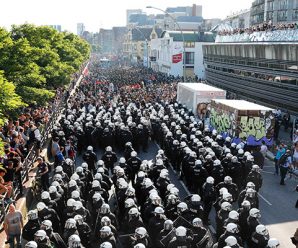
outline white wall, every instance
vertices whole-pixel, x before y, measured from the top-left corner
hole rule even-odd
[[[203,61],[204,63],[203,56],[203,43],[201,42],[196,42],[195,49],[196,53],[195,54],[195,74],[199,77],[197,78],[205,79],[205,67]]]
[[[172,38],[160,38],[158,39],[153,39],[150,43],[150,47],[149,56],[156,56],[156,62],[151,62],[150,65],[153,70],[162,72],[176,76],[183,76],[183,60],[178,63],[172,63],[172,56],[183,52],[183,42],[173,42]],[[194,48],[185,48],[185,52],[194,52],[194,72],[200,79],[205,79],[205,68],[203,62],[203,58],[202,43],[196,42]]]

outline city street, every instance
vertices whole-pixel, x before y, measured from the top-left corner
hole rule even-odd
[[[280,177],[273,174],[274,172],[274,163],[266,158],[264,169],[262,173],[263,177],[263,185],[259,193],[260,208],[262,217],[261,218],[261,222],[268,228],[270,236],[278,239],[281,244],[280,248],[287,248],[294,247],[290,239],[298,226],[298,211],[295,207],[295,204],[298,197],[298,193],[295,191],[295,187],[298,181],[292,178],[292,179],[287,178],[285,187],[280,185],[279,184]],[[171,182],[173,182],[180,191],[180,198],[182,199],[189,194],[187,189],[183,182],[179,180],[172,168],[169,168]],[[151,160],[156,155],[159,148],[155,143],[151,142],[147,153],[140,152],[139,157],[143,160]],[[211,232],[215,235],[215,212],[213,207],[210,217],[211,223],[209,227]],[[76,161],[76,165],[82,164],[82,159],[80,155]],[[102,149],[96,152],[99,160],[102,154]],[[235,205],[233,209],[237,209],[237,205]],[[119,159],[119,154],[117,153]]]

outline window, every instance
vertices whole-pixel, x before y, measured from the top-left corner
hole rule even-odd
[[[277,16],[278,21],[286,21],[287,19],[287,11],[278,11]]]
[[[194,64],[194,52],[186,52],[185,55],[185,64]]]
[[[294,10],[292,15],[294,16],[292,16],[293,20],[298,20],[298,10]]]
[[[288,7],[288,1],[286,0],[283,0],[279,1],[279,9],[282,10],[289,8]]]
[[[187,41],[185,43],[185,47],[188,48],[194,48],[195,46],[195,42],[191,42]]]
[[[267,20],[270,21],[268,20],[273,20],[273,11],[269,11],[271,12],[267,12]]]
[[[267,11],[273,11],[273,2],[268,2],[267,7]]]

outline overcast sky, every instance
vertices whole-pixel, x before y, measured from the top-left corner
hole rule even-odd
[[[58,24],[62,25],[62,29],[76,32],[76,23],[80,22],[84,23],[88,31],[96,32],[101,28],[110,28],[114,26],[122,26],[126,25],[126,9],[142,9],[149,14],[152,13],[159,13],[161,12],[145,9],[149,5],[163,9],[167,7],[186,6],[190,6],[195,3],[203,6],[203,18],[224,18],[233,12],[251,7],[252,0],[202,0],[198,1],[192,0],[108,0],[3,0],[1,3],[0,26],[10,27],[11,24],[21,24],[25,22],[32,23],[39,25],[45,25]]]

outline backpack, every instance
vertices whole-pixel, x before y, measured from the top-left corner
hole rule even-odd
[[[75,155],[75,151],[73,147],[71,146],[68,152],[68,157],[73,158]]]
[[[279,161],[279,165],[282,165],[286,164],[287,158],[290,156],[286,154],[283,154],[280,159]]]
[[[29,140],[32,142],[36,141],[35,132],[36,128],[35,130],[31,130],[31,132],[29,134]]]

